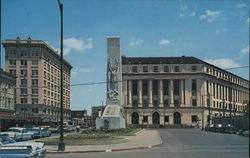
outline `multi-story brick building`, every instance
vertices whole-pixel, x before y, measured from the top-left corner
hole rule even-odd
[[[122,57],[123,79],[123,90],[126,121],[129,124],[146,124],[155,126],[164,125],[172,125],[179,124],[196,126],[198,123],[200,126],[205,126],[211,119],[211,117],[220,116],[239,115],[243,114],[245,107],[244,102],[249,101],[249,81],[222,69],[194,57],[187,57],[183,56],[181,57]]]
[[[30,119],[38,119],[43,122],[54,121],[58,121],[60,113],[60,57],[56,51],[43,41],[39,40],[32,40],[31,38],[25,39],[16,38],[18,39],[7,39],[3,44],[5,49],[6,57],[6,71],[16,76],[16,86],[15,95],[16,113]],[[65,59],[63,62],[64,78],[63,76],[64,90],[63,100],[64,112],[65,116],[70,117],[70,83],[71,71],[72,67]]]

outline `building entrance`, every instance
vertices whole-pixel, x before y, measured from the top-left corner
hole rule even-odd
[[[181,124],[181,116],[179,112],[175,112],[174,115],[174,124]]]
[[[132,113],[132,124],[139,124],[139,116],[137,112],[133,112],[135,113]]]
[[[153,121],[152,119],[153,124],[160,124],[160,120],[159,113],[158,112],[154,112],[152,116]]]

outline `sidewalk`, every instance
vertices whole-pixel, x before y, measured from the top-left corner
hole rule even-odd
[[[140,132],[135,136],[120,136],[128,141],[124,142],[126,143],[115,144],[107,145],[94,145],[74,146],[67,146],[65,147],[65,151],[61,152],[62,151],[57,151],[58,147],[59,146],[45,146],[46,151],[47,149],[47,154],[67,153],[77,153],[96,152],[104,152],[121,151],[130,150],[143,149],[155,147],[160,146],[162,143],[162,141],[159,135],[158,131],[154,130],[143,130]]]

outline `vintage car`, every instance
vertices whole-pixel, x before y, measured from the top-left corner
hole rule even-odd
[[[46,150],[44,149],[44,145],[43,143],[29,142],[17,142],[9,137],[5,135],[0,135],[0,157],[17,158],[44,158],[46,153]]]
[[[47,131],[46,129],[42,129],[39,127],[33,127],[31,131],[37,132],[39,134],[37,134],[39,138],[43,137],[47,137],[51,136],[51,131]]]
[[[5,132],[0,132],[0,135],[6,135],[10,137],[11,138],[12,138],[17,141],[27,140],[31,140],[30,139],[34,138],[34,134],[30,132],[28,132],[26,128],[16,127],[12,127],[10,128]]]

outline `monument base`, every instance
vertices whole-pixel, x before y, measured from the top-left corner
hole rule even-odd
[[[122,117],[106,117],[100,118],[101,117],[97,118],[96,119],[96,129],[102,129],[100,128],[109,129],[114,129],[125,128],[125,119]]]
[[[125,128],[125,121],[123,113],[124,110],[123,109],[121,106],[116,105],[112,104],[114,105],[107,105],[102,116],[103,117],[96,118],[96,129],[102,129],[100,128],[109,129],[114,129]]]

